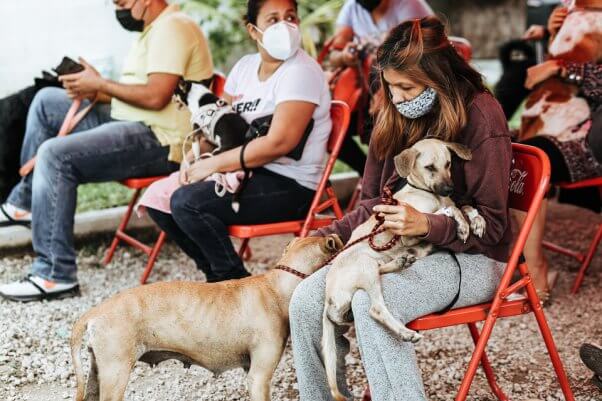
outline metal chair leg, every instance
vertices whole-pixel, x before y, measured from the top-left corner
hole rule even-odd
[[[481,365],[485,374],[489,384],[492,391],[500,401],[508,401],[508,398],[503,391],[499,386],[496,380],[495,375],[492,368],[485,351],[484,350],[481,359]],[[469,323],[468,325],[472,339],[476,345],[479,339],[479,332],[476,323]]]

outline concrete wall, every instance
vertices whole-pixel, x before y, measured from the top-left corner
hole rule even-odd
[[[464,0],[428,0],[434,9],[445,17],[449,23],[451,34],[467,38],[473,45],[473,58],[497,58],[499,46],[506,41],[520,37],[526,29],[526,0],[488,0],[484,1]]]
[[[75,59],[80,55],[97,67],[103,75],[114,77],[119,74],[121,63],[127,53],[133,36],[119,26],[114,16],[114,8],[112,0],[0,0],[0,7],[0,83],[0,97],[33,83],[33,77],[40,74],[41,69],[49,69],[59,63],[63,56],[67,55]]]

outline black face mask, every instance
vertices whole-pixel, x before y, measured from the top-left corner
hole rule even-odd
[[[131,9],[116,9],[116,17],[121,26],[126,30],[131,31],[142,32],[144,28],[144,21],[133,18],[131,11]]]
[[[368,11],[371,12],[375,9],[380,5],[380,0],[356,0],[357,3]]]

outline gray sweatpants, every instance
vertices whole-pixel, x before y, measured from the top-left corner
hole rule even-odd
[[[374,401],[422,401],[426,398],[413,344],[400,341],[369,315],[370,301],[366,292],[360,289],[353,297],[352,310],[359,349]],[[406,270],[381,276],[385,302],[394,316],[406,324],[418,317],[442,310],[452,301],[457,292],[460,278],[457,265],[449,253],[439,252],[419,260]],[[290,302],[290,321],[294,360],[297,373],[301,401],[332,401],[328,387],[321,355],[322,319],[325,285],[325,277],[329,267],[325,267],[298,285]],[[506,265],[481,255],[456,254],[462,270],[460,297],[454,307],[468,306],[492,300]],[[339,366],[344,367],[344,357],[349,350],[349,344],[343,336],[347,328],[342,326],[337,332],[337,350]],[[340,390],[350,398],[342,367],[337,375]]]

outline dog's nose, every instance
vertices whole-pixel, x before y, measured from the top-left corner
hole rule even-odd
[[[437,192],[442,196],[450,196],[453,192],[454,188],[453,185],[448,185],[446,184],[441,186]]]

